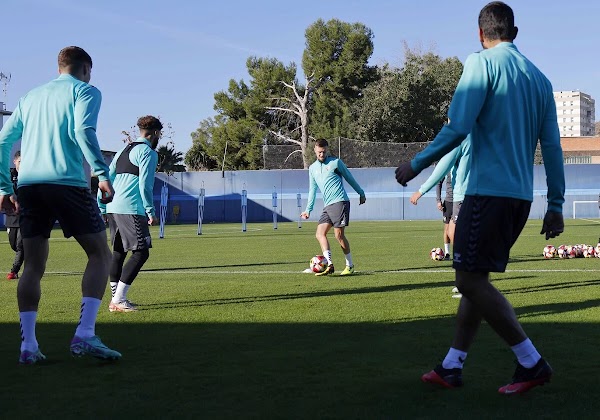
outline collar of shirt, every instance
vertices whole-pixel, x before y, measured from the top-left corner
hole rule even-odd
[[[144,138],[140,137],[139,137],[134,141],[137,142],[142,142],[146,144],[150,147],[151,147],[151,145],[150,141]]]

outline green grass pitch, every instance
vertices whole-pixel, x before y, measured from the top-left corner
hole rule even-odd
[[[464,366],[464,388],[444,391],[420,382],[420,376],[442,360],[450,344],[458,300],[450,297],[454,276],[450,262],[431,261],[429,250],[442,245],[442,222],[429,221],[399,222],[352,222],[347,231],[357,272],[352,277],[319,277],[302,273],[312,256],[321,252],[314,236],[315,223],[280,223],[276,231],[271,224],[249,224],[245,234],[239,224],[204,225],[202,237],[193,225],[167,225],[165,239],[159,239],[156,227],[152,230],[154,246],[150,258],[128,294],[141,308],[137,313],[108,313],[108,288],[98,317],[97,332],[108,345],[124,353],[118,363],[103,363],[92,358],[73,359],[67,349],[79,317],[80,279],[86,257],[74,240],[65,240],[59,230],[52,233],[47,274],[42,281],[42,299],[38,317],[37,336],[48,363],[37,366],[18,366],[19,328],[15,281],[0,281],[0,333],[0,412],[3,418],[229,418],[280,419],[497,418],[597,418],[600,405],[595,381],[599,378],[600,259],[544,260],[541,255],[544,244],[597,244],[600,228],[599,220],[567,220],[566,233],[548,242],[540,235],[541,221],[531,220],[513,249],[507,272],[493,275],[493,282],[512,303],[528,335],[556,371],[551,383],[521,396],[500,396],[496,388],[510,381],[514,368],[512,351],[484,324]],[[0,239],[0,265],[7,273],[13,256],[5,234]],[[339,246],[332,241],[333,259],[339,274],[345,263]]]

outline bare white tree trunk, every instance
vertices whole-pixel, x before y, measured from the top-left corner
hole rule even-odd
[[[271,134],[283,141],[300,145],[301,149],[304,169],[308,168],[310,164],[306,151],[308,144],[309,137],[308,130],[308,110],[311,94],[314,90],[313,81],[313,76],[307,76],[305,88],[303,95],[299,93],[294,80],[291,84],[283,81],[280,82],[294,93],[294,101],[287,98],[272,98],[275,100],[279,100],[285,103],[287,102],[287,106],[285,105],[273,107],[267,107],[267,109],[286,114],[294,114],[300,119],[300,125],[291,131],[293,132],[299,129],[301,134],[300,140],[294,139],[285,134],[269,130]]]

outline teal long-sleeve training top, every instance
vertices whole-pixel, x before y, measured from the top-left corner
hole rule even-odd
[[[309,168],[309,190],[307,204],[305,212],[310,215],[313,209],[316,196],[317,186],[323,195],[324,207],[334,203],[349,200],[343,184],[344,178],[361,197],[366,195],[341,159],[329,156],[322,162],[316,160]]]
[[[472,151],[471,169],[466,194],[517,198],[533,201],[533,163],[535,150],[539,139],[546,172],[548,191],[548,210],[562,212],[565,187],[563,160],[554,98],[551,83],[537,67],[521,54],[513,43],[503,42],[491,48],[470,55],[467,59],[449,109],[449,122],[441,130],[430,145],[411,161],[411,168],[418,173],[456,147],[470,134]]]
[[[97,121],[102,99],[100,91],[96,88],[67,74],[61,74],[58,78],[32,90],[19,100],[17,107],[0,132],[0,195],[7,195],[14,192],[8,169],[12,159],[10,155],[11,147],[17,140],[21,139],[21,163],[18,182],[18,187],[37,184],[54,184],[88,188],[88,176],[85,172],[83,162],[84,156],[90,165],[93,173],[102,181],[107,180],[109,170],[102,155],[96,134]]]

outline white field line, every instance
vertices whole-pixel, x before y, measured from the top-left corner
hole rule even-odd
[[[311,273],[303,273],[302,271],[282,270],[268,270],[264,271],[260,270],[222,270],[174,269],[166,268],[163,270],[141,271],[140,274],[153,275],[151,274],[165,275],[165,271],[169,274],[187,274],[210,275],[256,274],[313,274]],[[371,274],[413,274],[450,273],[454,273],[454,269],[426,269],[422,270],[395,270],[373,271],[356,271],[356,273]],[[513,270],[506,270],[505,273],[552,273],[556,272],[567,273],[595,273],[600,272],[600,269],[515,269]],[[46,274],[53,275],[82,275],[84,272],[56,271],[46,271]]]

